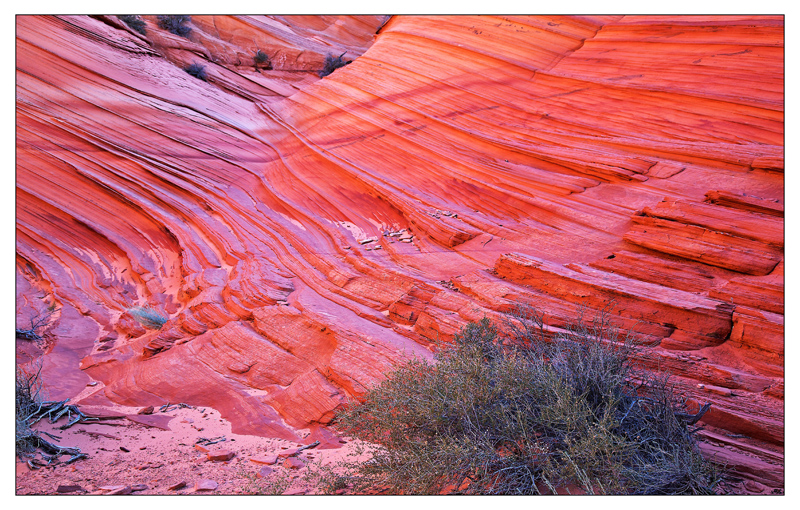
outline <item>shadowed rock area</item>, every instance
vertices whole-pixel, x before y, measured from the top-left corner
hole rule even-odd
[[[53,399],[82,396],[78,404],[144,406],[178,402],[214,407],[233,423],[234,432],[297,440],[301,431],[327,425],[338,407],[409,356],[432,357],[432,342],[448,339],[470,320],[499,317],[519,302],[540,308],[551,331],[576,316],[581,306],[599,310],[611,302],[618,322],[657,343],[652,367],[672,373],[679,388],[698,404],[713,403],[701,422],[702,448],[762,493],[783,487],[784,397],[784,28],[781,16],[602,16],[578,17],[194,16],[188,38],[160,29],[155,16],[144,16],[146,34],[138,33],[114,16],[16,17],[16,307],[18,328],[53,310],[49,327],[38,345],[17,339],[17,363],[43,358],[43,377]],[[147,329],[135,318],[136,307],[150,308],[167,320],[160,329]],[[353,62],[322,78],[318,75],[328,54]],[[183,70],[194,62],[205,67],[205,81]]]

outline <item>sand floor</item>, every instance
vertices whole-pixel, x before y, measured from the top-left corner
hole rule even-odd
[[[198,407],[160,412],[158,408],[147,419],[169,430],[124,419],[90,424],[77,424],[65,430],[58,429],[68,421],[63,418],[56,423],[41,422],[34,428],[60,436],[60,441],[45,438],[60,445],[80,448],[88,457],[69,464],[61,463],[33,470],[17,458],[16,469],[16,494],[58,494],[59,486],[74,486],[71,494],[107,494],[115,490],[125,493],[128,487],[136,494],[320,494],[320,489],[309,486],[305,475],[319,466],[334,463],[354,454],[356,444],[337,439],[325,441],[317,447],[304,450],[294,457],[302,462],[302,467],[288,467],[284,458],[269,466],[270,457],[313,442],[310,437],[308,441],[298,443],[279,439],[233,434],[229,423],[214,409]],[[116,406],[99,409],[100,413],[135,415],[140,409]],[[233,453],[233,458],[226,461],[210,461],[208,452],[217,453],[223,450]],[[225,437],[224,441],[203,447],[195,445],[198,440]],[[171,489],[182,482],[186,483],[183,488]]]

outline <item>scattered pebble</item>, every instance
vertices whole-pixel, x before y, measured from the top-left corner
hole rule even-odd
[[[250,461],[258,464],[271,465],[276,464],[278,460],[278,455],[269,455],[271,456],[259,457],[252,457],[249,459]]]
[[[194,491],[213,491],[217,489],[218,483],[212,480],[208,479],[204,479],[197,481],[194,487]]]
[[[187,486],[187,482],[186,481],[182,481],[168,487],[168,491],[169,490],[173,491],[182,489],[186,487]]]
[[[77,485],[58,485],[56,492],[59,493],[63,493],[84,492],[84,490],[81,486]]]
[[[297,457],[289,457],[284,461],[282,465],[287,468],[294,470],[299,469],[305,466],[305,463]]]
[[[256,476],[260,478],[266,477],[273,473],[274,469],[268,466],[263,466],[258,472]]]

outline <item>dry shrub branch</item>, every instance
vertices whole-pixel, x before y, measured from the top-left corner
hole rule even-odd
[[[696,446],[691,427],[708,407],[693,415],[665,377],[638,369],[634,360],[646,354],[647,347],[638,345],[633,335],[616,330],[605,310],[588,323],[581,317],[554,336],[546,334],[542,315],[527,307],[510,314],[502,332],[487,319],[465,326],[452,345],[441,348],[434,363],[414,358],[399,368],[336,417],[339,429],[348,435],[380,445],[369,462],[361,465],[351,482],[402,494],[527,494],[552,493],[565,488],[593,494],[714,494],[720,481],[713,466],[703,460]]]
[[[46,434],[56,441],[61,438],[45,432],[40,432],[31,428],[35,423],[47,416],[52,423],[64,416],[72,420],[66,425],[60,428],[66,428],[76,423],[85,416],[75,406],[67,405],[65,401],[58,402],[42,400],[42,386],[40,377],[41,365],[35,365],[32,369],[26,370],[17,366],[16,370],[15,435],[15,453],[21,460],[25,460],[33,470],[43,466],[61,462],[60,457],[67,454],[70,458],[65,463],[70,463],[87,456],[78,448],[62,446],[51,442],[45,439],[41,434]],[[74,414],[76,419],[71,419]],[[36,455],[41,456],[41,461]]]

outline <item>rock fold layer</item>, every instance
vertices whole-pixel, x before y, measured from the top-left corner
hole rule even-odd
[[[83,404],[160,405],[168,401],[213,406],[234,423],[235,431],[291,438],[328,423],[336,408],[410,356],[431,357],[432,343],[450,338],[466,321],[499,317],[520,302],[538,307],[553,332],[573,318],[581,306],[599,310],[610,303],[619,322],[658,342],[654,365],[673,374],[677,385],[695,402],[714,404],[704,419],[707,452],[729,462],[757,491],[783,487],[783,211],[783,18],[756,16],[419,17],[193,16],[188,39],[163,31],[146,15],[146,35],[137,33],[113,16],[18,16],[17,21],[17,322],[49,314],[51,326],[40,345],[17,343],[19,363],[43,355],[44,375],[54,398],[78,397]],[[316,73],[329,53],[353,62],[321,80]],[[147,329],[135,318],[143,306],[167,321],[160,330]],[[206,66],[207,82],[182,69],[193,62]],[[257,49],[269,55],[269,67],[253,60]],[[84,392],[89,379],[103,383]]]

